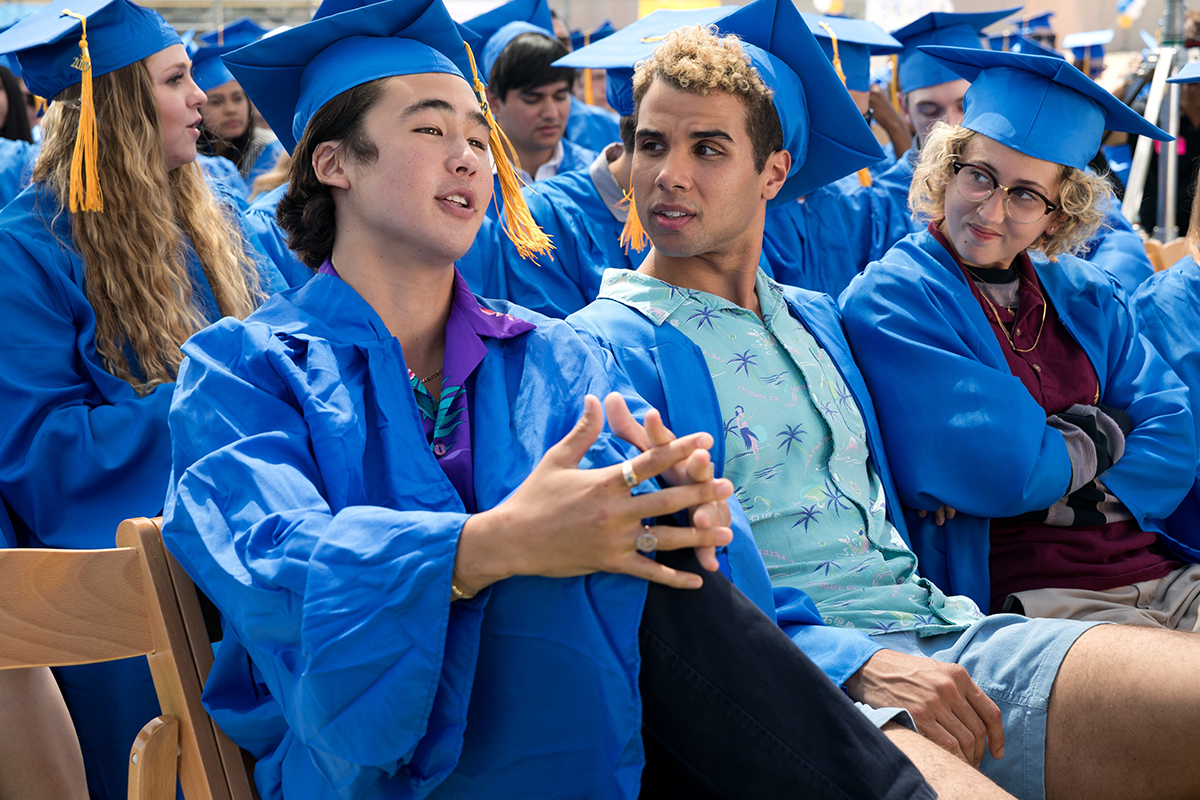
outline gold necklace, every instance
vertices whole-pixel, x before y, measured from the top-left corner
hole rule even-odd
[[[1017,348],[1011,335],[1001,319],[996,307],[983,289],[979,289],[979,294],[992,311],[998,325],[1014,353],[1027,353],[1036,349],[1043,331],[1046,319],[1046,308],[1047,304],[1044,296],[1035,284],[1034,288],[1042,302],[1042,318],[1035,341],[1031,347],[1026,349]],[[985,285],[988,281],[984,281],[964,264],[964,269],[974,278]],[[1014,327],[1016,320],[1016,311],[1013,311]],[[1018,274],[1018,283],[1020,278]]]
[[[436,372],[425,378],[420,379],[420,382],[423,384],[437,377],[442,374],[444,368],[439,368]]]

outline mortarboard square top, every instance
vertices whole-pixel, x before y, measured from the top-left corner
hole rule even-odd
[[[235,80],[222,61],[220,57],[239,48],[243,45],[232,44],[221,46],[212,45],[201,47],[192,55],[192,76],[198,87],[203,91],[207,92],[218,87]]]
[[[1187,62],[1176,75],[1167,79],[1168,83],[1173,83],[1184,84],[1200,82],[1200,62]]]
[[[659,9],[605,38],[581,48],[555,61],[554,66],[607,70],[606,98],[611,108],[620,115],[627,116],[634,114],[632,87],[634,65],[649,57],[669,32],[689,25],[707,25],[735,10],[736,6],[713,6],[694,9],[677,10]]]
[[[867,92],[870,88],[870,58],[874,55],[886,55],[899,52],[903,49],[903,45],[879,26],[870,21],[839,17],[824,16],[802,13],[801,15],[829,60],[833,62],[835,37],[839,62],[846,77],[846,88],[854,91]]]
[[[80,83],[83,73],[74,65],[81,52],[79,44],[83,26],[79,19],[61,14],[67,10],[87,18],[87,36],[93,77],[103,75],[141,60],[181,41],[179,36],[157,12],[124,0],[56,0],[0,34],[0,53],[16,55],[21,63],[23,79],[34,94],[51,99],[65,88]]]
[[[511,1],[469,20],[465,23],[484,43],[479,56],[480,77],[487,80],[495,63],[508,45],[522,33],[536,33],[556,41],[553,31],[553,18],[546,0],[509,0]]]
[[[948,47],[922,47],[923,51],[972,83],[965,96],[963,126],[1031,157],[1083,170],[1098,151],[1105,130],[1124,131],[1167,142],[1173,138],[1147,121],[1065,60],[1041,56]]]
[[[1039,31],[1046,31],[1052,28],[1050,20],[1056,13],[1052,11],[1045,11],[1038,14],[1023,17],[1020,21],[1020,27],[1019,31],[1023,34],[1027,34]]]
[[[229,46],[245,46],[260,39],[268,30],[258,24],[248,17],[242,17],[222,27],[205,33],[196,38],[201,44]]]
[[[982,49],[981,38],[983,29],[1019,11],[1021,6],[984,13],[970,13],[932,12],[891,33],[905,48],[899,57],[899,90],[904,93],[957,80],[959,76],[919,51],[921,45],[934,45]]]
[[[989,48],[994,51],[1003,51],[1031,55],[1038,55],[1060,59],[1065,58],[1060,52],[1015,32],[1005,32],[1005,33],[988,37]]]
[[[471,69],[463,36],[474,36],[453,21],[441,0],[388,0],[314,20],[242,48],[224,57],[225,63],[272,128],[290,154],[311,118],[327,101],[356,86],[384,77],[425,73],[444,73],[456,75],[470,82]]]
[[[579,30],[571,32],[571,50],[577,50],[585,46],[599,41],[613,34],[616,30],[610,21],[606,21],[592,31]]]
[[[1074,33],[1063,37],[1061,45],[1064,50],[1071,50],[1074,57],[1080,60],[1085,58],[1101,60],[1105,54],[1105,45],[1110,44],[1114,37],[1114,30],[1103,30]]]

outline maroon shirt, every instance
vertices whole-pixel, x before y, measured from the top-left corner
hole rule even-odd
[[[1050,587],[1104,590],[1164,576],[1178,566],[1153,532],[1142,531],[1133,519],[1098,526],[1066,527],[1008,520],[993,520],[990,530],[991,613],[999,611],[1008,595],[1020,591]],[[1093,364],[1062,322],[1042,288],[1029,256],[1023,251],[1013,262],[1020,281],[1016,314],[984,297],[975,281],[994,276],[997,270],[965,268],[935,223],[930,223],[928,230],[956,260],[993,330],[1009,368],[1048,415],[1064,411],[1073,404],[1096,405],[1100,402],[1100,384]]]

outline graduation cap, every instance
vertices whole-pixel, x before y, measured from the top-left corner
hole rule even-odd
[[[1168,83],[1187,84],[1200,82],[1200,62],[1187,62],[1176,75],[1167,79]]]
[[[504,50],[514,39],[525,33],[536,33],[556,41],[553,31],[553,18],[546,0],[509,0],[511,1],[469,20],[465,23],[484,43],[479,59],[480,72],[485,80],[490,76],[492,69]]]
[[[233,46],[237,47],[247,45],[260,39],[268,30],[258,24],[248,17],[242,17],[229,24],[205,33],[196,38],[203,45]]]
[[[1114,38],[1114,30],[1103,30],[1075,33],[1063,37],[1062,46],[1064,50],[1070,50],[1075,60],[1083,64],[1083,71],[1088,74],[1092,73],[1089,65],[1102,63],[1105,55],[1105,45],[1109,44]]]
[[[936,46],[921,48],[929,56],[972,83],[964,98],[964,126],[1028,156],[1083,170],[1099,150],[1104,130],[1124,131],[1162,141],[1171,141],[1171,136],[1150,123],[1065,60],[1035,55]]]
[[[1019,11],[1021,6],[1003,10],[981,13],[932,12],[893,32],[893,36],[902,43],[904,50],[899,56],[898,72],[899,90],[905,93],[956,80],[960,77],[920,52],[920,46],[934,45],[967,48],[982,48],[980,39],[984,28]]]
[[[874,22],[843,17],[824,16],[802,13],[802,17],[829,60],[844,75],[846,88],[855,91],[866,92],[870,90],[870,56],[898,53],[903,49],[903,45]]]
[[[552,66],[591,69],[605,69],[608,73],[606,81],[606,97],[609,104],[618,115],[627,116],[634,114],[632,87],[635,64],[651,56],[670,31],[693,25],[708,25],[736,10],[737,6],[712,6],[694,9],[659,9],[598,42],[594,42],[555,61]]]
[[[1002,34],[988,37],[989,48],[992,50],[1018,53],[1030,55],[1039,55],[1060,59],[1064,57],[1059,51],[1048,47],[1019,33],[1006,31]]]
[[[192,77],[201,90],[206,92],[235,80],[233,76],[223,63],[220,57],[237,49],[243,45],[234,44],[221,46],[212,45],[201,47],[192,55]]]
[[[1054,11],[1045,11],[1035,15],[1025,16],[1021,18],[1019,32],[1027,35],[1031,33],[1049,30],[1052,29],[1050,18],[1056,15]]]
[[[467,39],[478,41],[472,31],[453,22],[442,0],[385,0],[321,18],[257,41],[224,56],[224,62],[290,154],[313,116],[325,103],[349,89],[384,77],[429,73],[455,74],[472,85],[491,127],[490,144],[504,196],[505,230],[523,255],[550,250],[549,240],[534,223],[520,193],[520,185],[500,139],[502,135],[483,97],[484,81],[477,73],[472,50]]]
[[[103,201],[96,165],[96,146],[95,111],[91,88],[93,79],[141,60],[181,41],[179,36],[157,12],[124,0],[57,0],[0,34],[0,54],[15,54],[19,60],[24,81],[33,94],[51,99],[68,87],[81,83],[81,121],[74,150],[69,205],[71,211],[103,211]]]
[[[581,30],[571,32],[571,44],[572,50],[576,50],[588,45],[599,41],[616,32],[616,30],[610,21],[605,21],[600,26],[589,32]]]

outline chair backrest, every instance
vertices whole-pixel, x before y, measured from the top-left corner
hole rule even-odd
[[[1148,258],[1151,262],[1155,272],[1161,271],[1170,266],[1170,262],[1167,262],[1163,250],[1163,245],[1155,239],[1147,239],[1143,242]]]
[[[139,519],[123,522],[118,531],[118,548],[105,550],[0,549],[0,669],[81,664],[147,655],[163,715],[148,722],[132,745],[129,797],[138,800],[174,797],[177,774],[187,800],[251,800],[254,796],[241,752],[212,722],[200,703],[201,689],[213,660],[194,585],[163,548],[158,521]]]
[[[150,623],[156,642],[165,642],[168,646],[147,654],[162,710],[180,721],[179,777],[187,800],[252,800],[255,796],[249,774],[250,765],[240,749],[214,724],[201,704],[201,692],[213,663],[212,643],[205,626],[196,588],[176,560],[164,550],[161,533],[161,519],[136,518],[124,521],[117,530],[118,546],[134,549],[139,553],[143,582],[147,589]]]
[[[1179,237],[1163,245],[1162,250],[1165,266],[1164,268],[1168,268],[1176,263],[1182,258],[1188,254],[1187,239],[1184,237]]]

